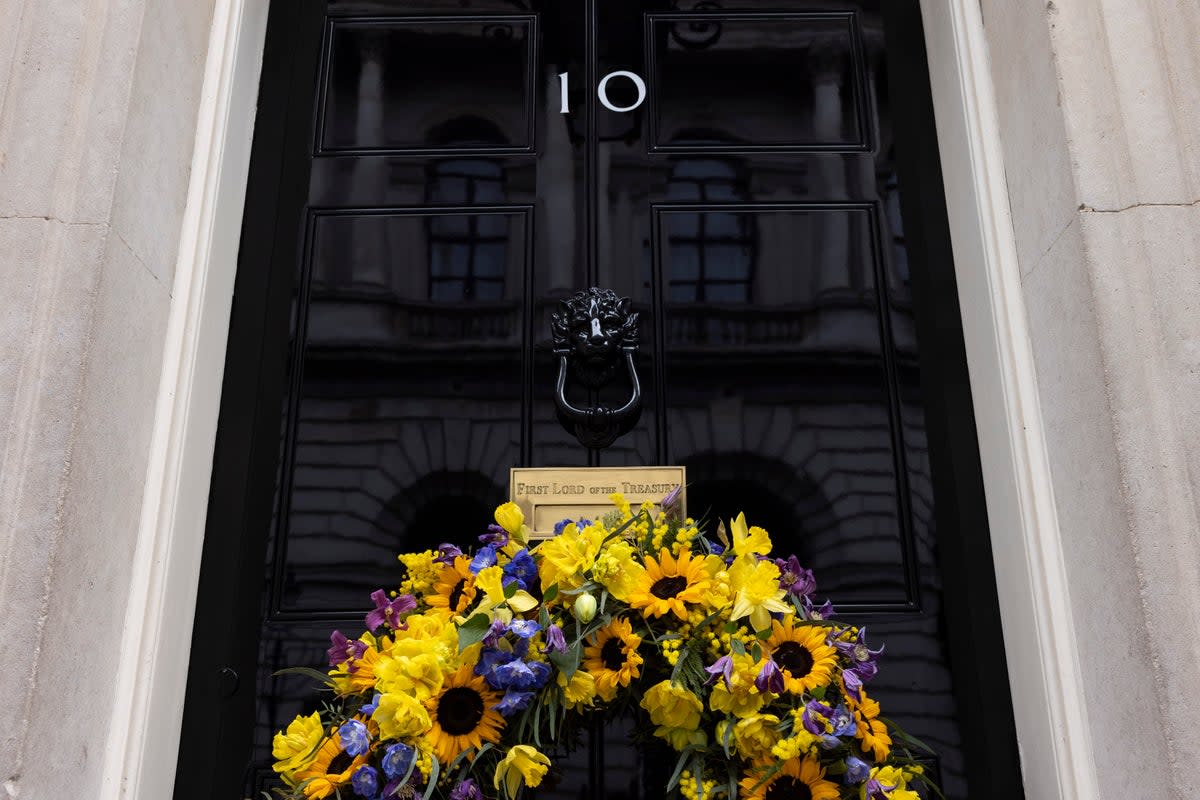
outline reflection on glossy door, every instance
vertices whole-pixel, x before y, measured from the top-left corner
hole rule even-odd
[[[270,738],[310,697],[305,681],[271,674],[285,665],[319,665],[331,627],[358,630],[369,592],[398,582],[397,552],[475,539],[504,495],[510,465],[686,464],[691,512],[716,520],[744,511],[818,574],[819,593],[889,646],[874,692],[893,719],[938,750],[932,765],[952,799],[969,796],[964,746],[971,724],[959,714],[944,624],[937,541],[958,531],[938,529],[904,220],[888,54],[893,42],[878,0],[761,2],[419,0],[407,3],[306,0],[314,9],[286,35],[315,68],[289,82],[287,153],[308,173],[276,235],[295,238],[295,260],[282,266],[291,292],[277,451],[259,459],[276,477],[271,525],[249,534],[266,540],[253,741],[247,788],[269,784]],[[644,320],[640,361],[646,405],[638,427],[599,456],[589,456],[554,420],[548,314],[560,297],[594,283],[632,297]],[[595,733],[538,796],[656,798],[663,786],[662,759],[633,750],[619,724]],[[612,111],[596,99],[598,79],[617,70],[643,77],[647,99],[630,112]],[[634,105],[637,87],[628,79],[608,85],[610,106]],[[566,114],[560,107],[560,77],[571,74]]]

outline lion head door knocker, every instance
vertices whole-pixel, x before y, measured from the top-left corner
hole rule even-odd
[[[630,298],[619,298],[612,290],[593,288],[579,292],[560,302],[558,310],[551,315],[554,352],[559,359],[555,396],[558,420],[584,446],[594,449],[606,448],[636,425],[641,413],[641,389],[634,360],[638,345],[638,314],[632,311]],[[628,373],[632,395],[618,408],[590,403],[582,408],[567,400],[568,373],[593,396],[616,377],[623,365]]]

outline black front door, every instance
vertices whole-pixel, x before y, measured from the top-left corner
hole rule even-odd
[[[396,552],[473,540],[505,494],[509,466],[684,464],[692,514],[726,518],[741,510],[816,572],[823,597],[889,647],[873,691],[889,716],[937,750],[933,765],[949,798],[1020,797],[1012,721],[916,0],[408,0],[290,0],[272,5],[224,391],[176,798],[243,798],[269,784],[271,735],[311,700],[311,683],[271,675],[285,665],[320,665],[332,627],[358,631],[369,592],[397,583]],[[548,315],[558,299],[593,284],[631,296],[643,319],[640,367],[647,401],[638,427],[598,456],[582,449],[555,421]],[[595,732],[552,796],[655,798],[653,770],[615,728]]]

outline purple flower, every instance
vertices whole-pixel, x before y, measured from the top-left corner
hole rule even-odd
[[[497,563],[496,547],[493,545],[487,545],[479,550],[471,561],[469,568],[473,574],[477,574],[481,571]]]
[[[508,629],[522,639],[528,639],[534,636],[542,630],[541,625],[534,620],[515,619],[508,625]]]
[[[780,586],[794,596],[803,597],[810,595],[816,588],[815,578],[811,570],[802,568],[796,556],[792,554],[787,560],[775,558],[774,562],[780,571]]]
[[[401,628],[400,617],[403,613],[416,609],[416,599],[410,594],[399,595],[395,600],[389,601],[387,593],[383,589],[379,589],[371,594],[371,598],[377,607],[367,614],[365,620],[367,628],[373,631],[384,625],[397,630]]]
[[[341,746],[344,752],[354,757],[361,756],[369,750],[370,738],[366,725],[357,720],[349,720],[339,728],[338,732]]]
[[[853,756],[847,756],[845,763],[846,769],[844,780],[846,784],[857,784],[863,782],[869,777],[870,769],[869,765],[865,762]]]
[[[502,620],[494,620],[490,625],[482,641],[485,647],[494,648],[507,631],[507,626]]]
[[[864,796],[870,800],[888,800],[890,792],[896,788],[896,786],[883,784],[875,778],[870,778],[864,786]]]
[[[821,607],[814,607],[809,598],[805,597],[804,602],[807,612],[809,620],[826,620],[834,616],[834,609],[830,601],[827,600]]]
[[[833,713],[833,708],[827,704],[817,700],[812,700],[805,704],[802,720],[805,730],[815,735],[827,733],[825,723]]]
[[[484,800],[484,796],[482,791],[474,779],[468,778],[457,784],[451,792],[449,800]]]
[[[784,679],[782,672],[772,658],[768,658],[755,681],[755,687],[762,693],[782,694],[785,688]]]
[[[731,689],[731,680],[734,667],[731,656],[725,655],[720,658],[705,670],[710,676],[706,683],[707,684],[715,682],[718,676],[723,675],[726,687]]]
[[[555,625],[551,625],[546,629],[545,644],[543,652],[566,652],[568,648],[565,639],[561,626]]]
[[[498,547],[503,547],[507,545],[509,541],[509,533],[497,524],[493,523],[488,525],[488,533],[480,535],[478,538],[481,543],[487,545],[494,545]]]
[[[678,519],[681,517],[681,504],[680,502],[683,486],[679,485],[669,492],[661,501],[660,505],[666,517]]]
[[[360,709],[360,713],[370,716],[374,713],[382,696],[380,693],[375,693],[370,703],[364,704]]]
[[[857,702],[862,702],[862,681],[859,675],[853,670],[844,670],[842,675],[843,679],[843,684],[847,694]]]
[[[432,560],[437,563],[452,565],[455,559],[463,555],[462,551],[456,546],[450,543],[442,543],[438,548],[438,556]]]
[[[327,651],[330,667],[335,667],[344,662],[362,657],[367,648],[366,643],[359,640],[349,640],[339,631],[335,630],[331,635],[331,646]]]
[[[389,779],[402,778],[407,773],[415,758],[415,750],[411,746],[401,743],[396,743],[388,747],[381,761],[381,765],[385,774]]]
[[[534,695],[534,691],[523,691],[509,689],[501,700],[492,708],[507,717],[528,707]]]
[[[719,556],[723,555],[726,549],[719,543],[706,539],[705,540],[711,554]]]
[[[379,788],[379,778],[377,770],[370,766],[362,765],[351,775],[351,785],[354,792],[360,796],[372,800],[378,796]]]
[[[841,655],[851,661],[853,665],[850,669],[854,671],[864,683],[872,679],[877,672],[876,659],[884,652],[884,646],[872,651],[865,643],[866,628],[860,628],[854,640],[847,642],[835,639],[833,645]]]

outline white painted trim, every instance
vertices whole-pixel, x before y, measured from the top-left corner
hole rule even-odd
[[[1000,132],[979,0],[921,0],[959,295],[981,455],[1003,627],[1027,800],[1092,800],[1100,796],[1088,721],[1065,567],[1044,434],[1000,142]]]
[[[980,444],[1009,669],[1027,800],[1091,800],[1099,797],[1065,573],[1004,176],[986,45],[977,0],[921,0],[961,305]],[[182,232],[130,598],[111,731],[105,756],[102,799],[165,798],[171,796],[178,748],[232,294],[267,13],[268,0],[217,0],[203,89],[187,207]]]
[[[100,797],[106,799],[169,798],[173,791],[224,364],[268,8],[267,0],[216,0],[199,107],[188,196],[181,231],[146,480],[125,623],[112,719],[105,754]]]

